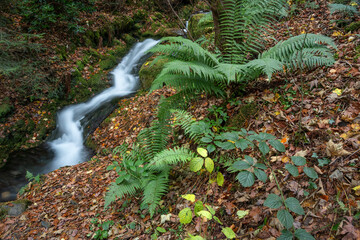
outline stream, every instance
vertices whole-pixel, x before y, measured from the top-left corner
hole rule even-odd
[[[142,64],[147,59],[146,52],[158,43],[158,41],[148,39],[140,43],[137,43],[123,59],[119,65],[110,73],[113,80],[113,85],[84,103],[76,104],[65,107],[58,113],[57,120],[57,126],[46,142],[37,147],[13,153],[8,157],[8,162],[4,167],[0,169],[0,202],[14,200],[19,189],[27,183],[25,176],[27,170],[34,175],[47,173],[64,166],[71,166],[89,160],[93,155],[92,151],[84,146],[84,141],[115,108],[116,104],[112,100],[128,96],[135,93],[139,87],[139,80],[137,74]]]

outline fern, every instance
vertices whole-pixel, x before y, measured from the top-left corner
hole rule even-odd
[[[148,166],[149,169],[154,170],[160,170],[172,165],[180,163],[184,163],[188,161],[190,157],[191,158],[195,157],[195,156],[189,149],[182,147],[176,147],[172,149],[168,149],[164,150],[156,155],[150,162]]]
[[[174,116],[174,120],[172,126],[177,127],[175,126],[180,126],[184,131],[187,136],[192,140],[193,140],[197,143],[200,143],[200,139],[206,135],[211,133],[211,129],[210,131],[211,126],[202,121],[198,121],[194,120],[192,115],[189,113],[185,111],[179,110],[174,110],[176,111],[172,111],[172,112]]]
[[[358,10],[353,6],[341,4],[329,4],[329,6],[330,14],[339,13],[353,15],[359,14]]]
[[[151,216],[153,216],[162,196],[167,192],[168,186],[168,173],[167,171],[165,172],[160,173],[162,174],[155,175],[155,174],[151,176],[144,189],[144,194],[142,202],[142,204],[147,204],[149,207],[149,211]]]
[[[121,198],[143,192],[142,204],[148,205],[150,214],[152,217],[162,196],[166,193],[167,189],[169,171],[172,165],[185,162],[194,155],[188,149],[184,148],[166,149],[168,143],[169,125],[154,120],[149,128],[142,130],[139,134],[136,142],[130,151],[127,145],[123,145],[119,146],[114,149],[114,154],[118,154],[122,160],[121,162],[114,162],[113,165],[109,166],[108,170],[115,168],[119,176],[114,183],[111,184],[105,198],[105,207],[107,207],[118,198]]]
[[[312,68],[324,65],[327,66],[332,65],[335,61],[332,54],[330,49],[325,45],[328,45],[335,49],[337,48],[335,44],[331,38],[322,35],[312,34],[302,34],[280,42],[259,56],[260,59],[269,58],[276,59],[283,62],[289,69],[294,69],[298,68],[303,66],[300,64],[305,64],[308,68]]]
[[[261,48],[262,50],[264,43],[264,36],[268,34],[267,30],[271,24],[274,18],[281,15],[279,9],[283,9],[287,2],[283,0],[223,0],[223,10],[220,16],[220,33],[222,40],[223,55],[222,60],[227,63],[237,64],[246,62],[246,55],[250,53],[258,53]]]
[[[122,198],[126,195],[133,195],[136,193],[137,189],[140,189],[141,187],[141,182],[137,181],[131,181],[133,182],[128,182],[120,184],[116,184],[115,182],[111,183],[111,184],[108,191],[105,196],[105,208],[107,208],[110,204],[116,200],[116,198]]]

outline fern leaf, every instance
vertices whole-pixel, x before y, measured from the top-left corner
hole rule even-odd
[[[341,4],[329,4],[330,15],[331,14],[338,13],[342,13],[354,15],[359,13],[357,9],[353,6]]]
[[[144,188],[143,204],[148,204],[149,206],[149,210],[151,218],[154,214],[156,209],[160,201],[162,196],[167,192],[168,188],[168,177],[167,179],[168,173],[166,172],[160,173],[162,174],[152,176],[152,178]]]
[[[265,58],[261,59],[257,59],[253,60],[246,64],[246,66],[252,69],[256,70],[260,69],[260,71],[265,73],[270,81],[272,76],[272,75],[274,72],[282,70],[283,64],[283,63],[278,60],[269,58]]]
[[[114,182],[112,183],[111,184],[108,191],[105,196],[105,208],[106,208],[113,202],[118,198],[122,198],[126,195],[132,195],[136,194],[137,191],[140,187],[141,189],[141,183],[138,181],[134,181],[130,182],[127,182],[120,184],[119,185]]]
[[[176,147],[172,149],[166,149],[156,155],[150,163],[149,162],[148,168],[151,170],[161,170],[170,165],[172,165],[180,163],[184,163],[188,161],[191,157],[192,158],[196,156],[188,149],[183,147]]]

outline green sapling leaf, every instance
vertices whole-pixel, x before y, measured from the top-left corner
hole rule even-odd
[[[277,217],[282,225],[287,229],[290,229],[293,225],[294,220],[292,216],[287,210],[283,209],[282,209],[278,211],[277,216]]]

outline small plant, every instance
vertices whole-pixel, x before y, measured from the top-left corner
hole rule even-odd
[[[26,178],[30,183],[28,184],[24,186],[20,189],[18,194],[21,195],[30,190],[30,184],[31,182],[32,184],[36,184],[40,183],[41,179],[41,175],[37,174],[39,175],[34,176],[31,172],[27,171],[26,172],[26,176],[25,176]]]
[[[213,220],[217,223],[221,225],[223,225],[223,224],[217,216],[215,216],[216,212],[214,208],[207,204],[205,204],[201,201],[196,201],[195,196],[196,195],[190,194],[185,194],[187,195],[182,195],[183,198],[189,201],[194,204],[194,210],[193,210],[189,207],[185,208],[180,211],[178,215],[179,217],[180,223],[184,224],[188,224],[192,222],[194,216],[200,219],[202,225],[207,222]],[[227,227],[225,227],[221,229],[227,239],[232,239],[236,237],[236,235],[231,228]],[[185,239],[191,240],[204,239],[202,236],[196,235],[195,236],[188,233],[189,237]],[[201,232],[201,228],[200,226],[200,230]]]
[[[93,234],[91,233],[88,234],[88,237],[90,237],[93,239],[100,239],[100,240],[109,238],[108,237],[108,232],[114,223],[111,219],[111,221],[106,221],[102,223],[96,218],[93,218],[91,221],[92,225],[90,226],[90,230],[93,231],[96,229],[97,229]]]

